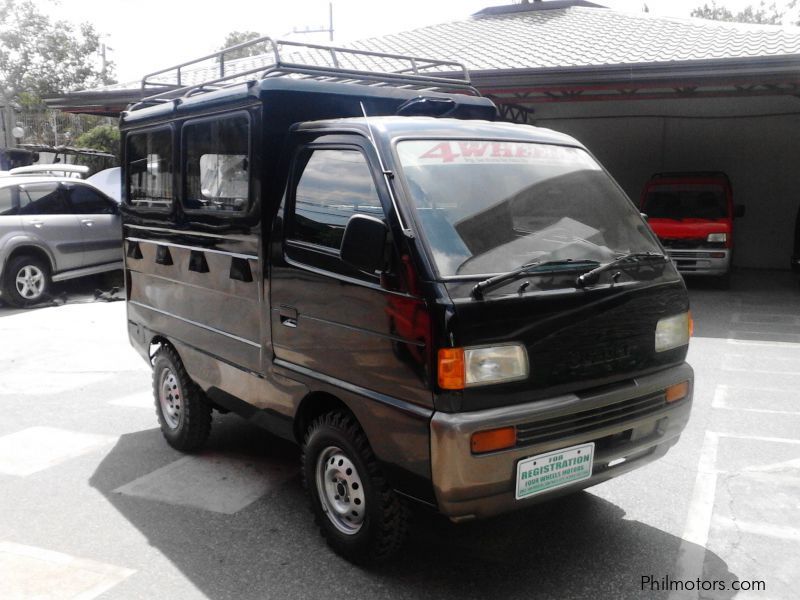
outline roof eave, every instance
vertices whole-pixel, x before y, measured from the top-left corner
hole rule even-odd
[[[635,63],[607,65],[545,68],[470,70],[472,82],[477,88],[525,86],[558,87],[568,85],[666,83],[693,81],[711,82],[717,80],[749,82],[769,79],[800,80],[800,54],[792,55],[744,57],[651,63]]]

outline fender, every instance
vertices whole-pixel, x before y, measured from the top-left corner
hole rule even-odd
[[[20,248],[27,247],[31,247],[41,251],[47,257],[52,274],[57,273],[57,267],[55,257],[53,253],[48,246],[36,237],[25,232],[17,230],[13,232],[9,235],[0,239],[0,270],[0,276],[11,254]]]

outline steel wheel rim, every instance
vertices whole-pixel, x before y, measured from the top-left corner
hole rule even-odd
[[[359,474],[354,464],[340,448],[329,445],[318,456],[316,468],[316,486],[323,510],[333,525],[341,532],[347,535],[354,535],[362,528],[366,513],[366,507],[363,484]]]
[[[183,409],[182,395],[177,377],[170,368],[164,368],[161,372],[158,389],[158,396],[161,413],[167,425],[171,429],[177,429],[182,419]]]
[[[15,281],[16,289],[20,296],[27,300],[32,300],[41,296],[44,290],[45,282],[45,274],[40,268],[34,265],[26,265],[19,270],[16,276]]]

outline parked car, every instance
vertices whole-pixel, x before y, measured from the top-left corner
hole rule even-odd
[[[22,175],[25,176],[50,176],[75,179],[82,179],[90,170],[89,166],[72,164],[56,163],[50,164],[37,164],[18,167],[12,169],[6,174],[16,176]]]
[[[655,174],[647,183],[641,196],[641,210],[680,272],[685,275],[715,276],[723,287],[728,287],[734,246],[734,218],[744,216],[744,206],[734,205],[732,188],[729,178],[723,172],[675,172]]]
[[[90,176],[86,180],[118,203],[121,201],[121,167],[112,167],[98,172]]]
[[[121,229],[118,205],[95,187],[83,181],[68,177],[28,177],[17,175],[0,178],[0,279],[3,301],[18,307],[30,306],[47,298],[52,282],[90,275],[122,268]]]

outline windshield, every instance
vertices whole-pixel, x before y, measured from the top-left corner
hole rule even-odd
[[[696,219],[711,220],[728,218],[728,208],[724,189],[721,185],[707,184],[664,184],[650,187],[643,203],[642,210],[651,218],[661,218],[681,220],[686,219]]]
[[[661,251],[633,205],[588,153],[580,149],[546,144],[473,140],[410,140],[398,142],[397,149],[418,224],[431,250],[441,276],[485,275],[506,272],[528,263],[561,260],[609,262],[622,253]]]

